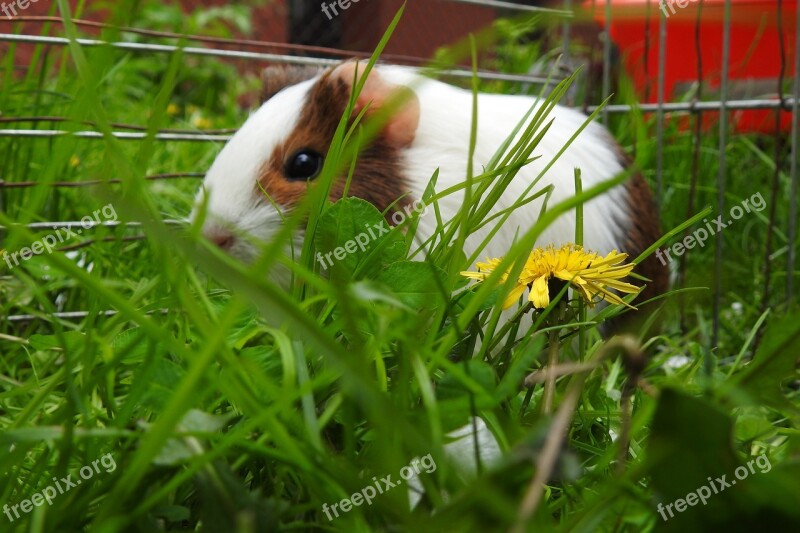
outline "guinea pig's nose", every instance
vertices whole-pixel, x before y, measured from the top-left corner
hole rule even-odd
[[[230,233],[224,230],[216,229],[208,230],[204,232],[206,238],[209,240],[222,250],[227,250],[231,248],[235,240],[234,236]]]

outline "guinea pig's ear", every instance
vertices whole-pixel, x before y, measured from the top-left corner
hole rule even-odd
[[[262,103],[268,100],[285,88],[313,78],[320,74],[323,70],[321,67],[278,65],[268,67],[263,70],[261,75],[262,87],[260,98]]]
[[[419,123],[420,113],[420,106],[418,98],[414,91],[407,87],[390,83],[381,77],[381,75],[374,69],[369,73],[355,104],[354,114],[358,114],[368,105],[367,115],[374,113],[388,105],[396,106],[391,117],[384,128],[384,138],[399,149],[410,145],[414,140]],[[332,73],[333,77],[341,79],[352,89],[357,75],[360,81],[365,69],[365,64],[352,61],[348,61],[336,67]]]

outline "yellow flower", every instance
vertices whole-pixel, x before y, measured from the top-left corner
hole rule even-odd
[[[552,246],[534,249],[530,254],[513,288],[503,303],[504,309],[512,306],[519,298],[526,288],[530,288],[529,299],[535,308],[545,309],[550,303],[549,281],[554,278],[570,284],[590,305],[594,305],[596,297],[611,303],[625,305],[632,308],[610,289],[625,293],[637,293],[640,288],[620,280],[629,275],[634,268],[635,264],[623,264],[628,255],[614,250],[604,257],[595,253],[586,251],[579,245],[569,244],[556,249]],[[462,276],[482,281],[499,265],[502,259],[488,259],[483,263],[476,263],[478,272],[461,272]],[[508,277],[508,270],[502,274],[500,284],[504,284]]]
[[[70,159],[69,163],[72,168],[74,168],[78,167],[81,161],[80,160],[77,156],[73,155],[72,155]]]
[[[207,129],[211,128],[212,124],[210,120],[203,117],[199,116],[192,119],[192,123],[196,128],[201,129]]]
[[[177,104],[171,103],[170,103],[167,108],[167,113],[172,116],[176,115],[180,112],[180,108]]]

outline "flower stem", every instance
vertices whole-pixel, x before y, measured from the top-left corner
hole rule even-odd
[[[557,377],[556,368],[558,364],[559,354],[559,328],[555,328],[550,331],[549,335],[548,358],[545,376],[545,382],[543,396],[542,413],[546,415],[552,412],[553,401],[555,393],[556,377]],[[563,312],[564,306],[563,302],[558,302],[553,325],[557,325],[561,323],[563,316]]]

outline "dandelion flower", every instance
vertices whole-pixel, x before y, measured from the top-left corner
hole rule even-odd
[[[610,289],[629,294],[638,292],[640,287],[621,281],[631,273],[635,265],[623,263],[628,255],[614,250],[604,257],[593,252],[586,251],[579,245],[569,244],[557,249],[552,246],[534,249],[530,254],[512,289],[502,305],[504,309],[511,307],[524,292],[526,288],[530,288],[528,299],[535,308],[544,309],[550,304],[551,294],[551,280],[559,280],[570,284],[590,305],[594,305],[596,299],[633,308]],[[497,267],[502,260],[496,258],[476,263],[477,272],[461,272],[462,276],[483,282]],[[505,283],[508,278],[508,270],[502,274],[500,284]]]
[[[177,115],[180,111],[180,107],[176,104],[172,103],[170,103],[167,108],[167,113],[172,116],[173,116]]]
[[[192,124],[199,129],[207,129],[211,128],[212,124],[208,118],[197,116],[192,120]]]
[[[488,258],[486,263],[476,262],[477,272],[468,272],[470,271],[461,272],[462,276],[480,281],[485,280],[498,266],[502,259],[497,258],[493,259]],[[504,302],[503,309],[510,307],[523,293],[526,285],[518,282],[511,291]],[[508,278],[508,270],[501,276],[500,284],[504,284]]]
[[[81,161],[80,160],[76,155],[72,155],[70,159],[69,163],[72,168],[75,168],[79,166]]]

